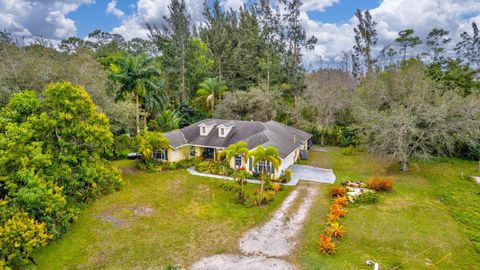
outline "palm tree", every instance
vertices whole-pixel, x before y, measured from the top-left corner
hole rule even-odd
[[[159,93],[162,90],[158,78],[160,74],[157,68],[154,67],[153,59],[143,55],[133,56],[119,59],[118,64],[112,65],[112,69],[111,80],[122,85],[115,95],[115,100],[124,100],[129,94],[133,93],[136,106],[136,126],[137,134],[140,134],[140,115],[142,98],[150,97],[149,101],[155,100],[150,93],[156,93],[156,97],[160,96]]]
[[[225,157],[227,163],[237,156],[241,155],[245,155],[247,154],[249,150],[247,147],[248,143],[247,143],[243,141],[240,141],[235,144],[230,144],[227,148],[223,150],[218,153],[218,158],[220,158]],[[241,186],[241,194],[243,197],[243,180],[242,178],[240,182]],[[234,178],[237,179],[237,173],[236,166],[234,166]]]
[[[216,100],[220,99],[228,90],[227,86],[222,82],[215,78],[208,78],[198,85],[201,88],[197,91],[197,95],[199,99],[205,99],[206,103],[207,106],[211,108],[211,110],[213,110],[216,103]]]
[[[157,122],[162,132],[166,132],[174,130],[179,128],[181,119],[175,111],[170,110],[166,110],[157,115],[155,119]]]
[[[255,149],[248,152],[247,157],[253,157],[253,166],[256,166],[259,162],[263,162],[262,168],[263,176],[261,179],[261,193],[263,193],[264,185],[264,180],[265,178],[269,180],[271,179],[271,172],[270,168],[267,168],[267,163],[269,163],[273,166],[275,170],[278,170],[281,163],[281,158],[277,149],[273,146],[269,146],[265,148],[261,145]]]

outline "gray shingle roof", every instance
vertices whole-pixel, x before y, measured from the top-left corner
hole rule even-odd
[[[234,143],[240,141],[244,141],[248,143],[248,148],[253,149],[260,145],[266,146],[273,146],[277,148],[282,158],[286,157],[311,137],[309,133],[293,128],[272,120],[267,122],[230,120],[214,119],[206,119],[181,129],[165,133],[165,135],[170,141],[170,145],[175,148],[187,144],[218,148],[225,148]],[[218,126],[223,124],[225,126],[234,126],[224,139],[218,136]],[[203,123],[210,125],[215,125],[207,136],[200,136],[200,128],[197,126]]]

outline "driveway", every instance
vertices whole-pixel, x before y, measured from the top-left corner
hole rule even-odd
[[[336,177],[331,169],[325,169],[311,166],[295,164],[289,167],[292,171],[292,179],[288,184],[292,185],[296,185],[299,180],[311,181],[321,183],[331,183],[329,184],[335,183]]]

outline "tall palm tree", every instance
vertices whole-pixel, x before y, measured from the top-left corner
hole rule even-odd
[[[205,99],[207,106],[211,108],[211,110],[213,110],[217,100],[221,98],[228,90],[227,86],[222,82],[215,78],[208,78],[199,84],[200,89],[197,91],[197,95],[199,99]]]
[[[262,169],[263,176],[261,179],[261,193],[263,193],[264,187],[264,180],[266,179],[271,180],[271,170],[267,166],[267,162],[271,164],[277,171],[281,163],[281,158],[277,149],[273,146],[269,146],[265,148],[261,145],[254,149],[248,152],[247,158],[253,157],[253,166],[256,166],[259,162],[263,162]]]
[[[157,68],[154,66],[153,59],[143,55],[131,56],[125,58],[121,58],[118,63],[112,66],[112,70],[111,79],[115,82],[121,85],[115,96],[115,100],[124,100],[129,94],[133,94],[136,106],[136,126],[137,134],[140,134],[140,123],[141,103],[145,97],[151,98],[147,101],[152,102],[160,95],[159,92],[162,92],[158,77],[160,74]],[[151,95],[151,93],[156,93],[156,95]],[[160,96],[164,96],[163,92]]]
[[[223,150],[218,153],[218,158],[220,158],[225,157],[227,163],[237,156],[242,155],[242,156],[247,154],[249,150],[247,147],[248,143],[247,143],[243,141],[240,141],[235,144],[230,144],[227,148]],[[243,197],[243,190],[244,182],[242,178],[240,182],[241,186],[241,194]],[[237,179],[237,170],[235,165],[234,168],[234,178]]]
[[[175,111],[170,110],[166,110],[157,115],[155,119],[159,125],[160,129],[162,132],[166,132],[174,130],[179,128],[181,119]]]

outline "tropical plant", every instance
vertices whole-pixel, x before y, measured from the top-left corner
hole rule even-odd
[[[197,93],[198,99],[205,100],[207,107],[208,107],[213,111],[215,107],[216,101],[220,99],[228,90],[227,86],[222,82],[215,78],[208,78],[198,85],[200,87],[197,91]]]
[[[263,193],[265,180],[270,181],[271,177],[272,168],[266,165],[269,164],[277,171],[281,163],[281,158],[277,149],[273,146],[269,146],[265,148],[261,145],[254,149],[249,151],[247,155],[247,159],[253,156],[253,166],[255,166],[262,161],[262,172],[264,177],[261,178],[261,187],[260,191]]]
[[[140,125],[141,103],[147,101],[147,103],[155,104],[159,105],[163,104],[166,99],[164,94],[161,90],[160,82],[158,76],[160,75],[158,70],[154,65],[153,60],[144,55],[138,55],[119,59],[116,64],[112,64],[110,78],[115,82],[121,85],[115,96],[115,100],[125,100],[128,95],[133,94],[136,106],[136,130],[138,135],[140,132]],[[155,93],[155,95],[151,95],[150,93]],[[148,107],[155,107],[153,105]]]
[[[328,255],[334,254],[336,250],[336,246],[334,241],[333,238],[322,234],[320,237],[319,246],[319,250],[324,253]]]
[[[248,145],[249,144],[243,141],[240,141],[235,144],[230,144],[227,148],[223,150],[218,153],[218,158],[220,159],[224,156],[227,164],[234,158],[240,155],[240,156],[244,156],[248,153],[249,149],[247,147]],[[240,182],[241,188],[241,196],[243,196],[244,192],[244,179],[237,179],[239,175],[237,173],[237,169],[235,165],[234,167],[234,179],[235,179]]]
[[[345,187],[341,186],[335,186],[331,188],[329,192],[332,197],[334,198],[339,197],[341,197],[345,196],[347,191]]]
[[[343,236],[344,232],[343,226],[338,223],[339,222],[336,222],[329,224],[325,231],[326,235],[327,235],[334,238],[339,238]]]
[[[171,131],[179,128],[181,119],[175,111],[169,110],[165,110],[158,115],[157,115],[155,119],[158,124],[160,131],[165,132]]]
[[[146,161],[153,159],[153,151],[158,150],[164,149],[168,147],[170,142],[163,134],[159,132],[148,131],[144,130],[137,138],[138,142],[138,150],[142,155],[142,159]]]

